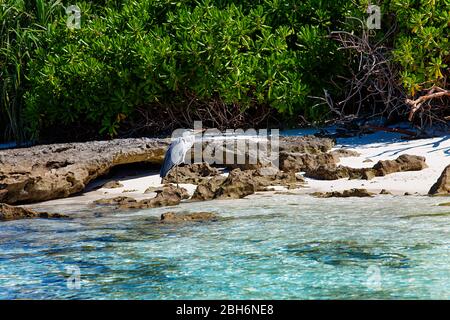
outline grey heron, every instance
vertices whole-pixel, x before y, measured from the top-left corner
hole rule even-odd
[[[195,141],[195,134],[205,131],[203,130],[195,130],[189,129],[184,131],[181,137],[175,138],[170,144],[168,149],[165,154],[164,161],[160,171],[160,176],[162,179],[167,176],[167,175],[174,166],[176,171],[175,171],[177,187],[178,189],[178,170],[177,172],[178,165],[185,162],[186,153],[190,150],[193,145]]]

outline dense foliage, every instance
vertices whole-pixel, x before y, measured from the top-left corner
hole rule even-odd
[[[319,121],[325,119],[327,110],[324,106],[318,107],[312,96],[322,96],[324,88],[334,96],[345,92],[339,76],[348,73],[346,58],[329,35],[332,30],[353,29],[346,18],[364,15],[367,1],[356,3],[345,0],[254,0],[111,0],[63,2],[59,0],[5,0],[0,6],[0,99],[0,125],[6,138],[19,140],[62,135],[71,139],[96,135],[115,136],[119,133],[156,132],[179,125],[189,125],[195,116],[214,125],[232,126],[257,125],[270,116],[296,124],[297,120]],[[394,43],[393,57],[402,69],[400,80],[411,94],[434,83],[445,86],[448,73],[449,44],[448,40],[449,0],[385,0],[382,5],[385,14],[398,13],[399,26]],[[68,29],[65,7],[70,4],[77,4],[82,12],[80,29]]]
[[[394,58],[402,66],[401,79],[409,94],[413,96],[418,92],[433,85],[445,86],[450,73],[449,69],[450,61],[450,43],[449,39],[450,19],[450,0],[392,0],[386,8],[391,11],[396,12],[399,27],[402,31],[395,40]]]

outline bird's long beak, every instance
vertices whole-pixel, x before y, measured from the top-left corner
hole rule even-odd
[[[195,129],[194,128],[193,133],[196,134],[202,133],[206,131],[206,129]]]

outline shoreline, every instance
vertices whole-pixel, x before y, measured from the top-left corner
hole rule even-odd
[[[346,178],[335,180],[320,180],[305,178],[305,185],[299,188],[291,189],[281,186],[269,187],[274,191],[265,191],[266,194],[275,194],[279,192],[294,194],[310,194],[316,192],[324,192],[341,191],[356,188],[362,188],[377,195],[383,189],[397,196],[402,196],[406,194],[425,196],[439,177],[446,166],[450,164],[450,134],[438,137],[413,140],[402,140],[399,133],[377,132],[362,137],[340,138],[330,152],[343,148],[357,152],[361,155],[341,158],[337,164],[357,168],[365,168],[372,167],[378,160],[393,160],[403,154],[417,155],[425,157],[428,167],[419,171],[396,172],[380,177],[376,177],[370,180],[350,180]],[[100,198],[112,198],[118,196],[134,197],[138,201],[156,196],[154,192],[144,193],[147,188],[152,187],[157,188],[162,186],[158,172],[142,172],[138,175],[122,175],[121,177],[99,178],[93,182],[81,193],[70,197],[27,204],[26,207],[50,207],[54,205],[72,205],[89,204]],[[112,189],[102,188],[102,184],[112,180],[118,181],[124,186]],[[190,196],[194,193],[196,185],[180,183],[180,187],[186,188]],[[259,191],[247,197],[256,198],[260,193]],[[298,130],[297,135],[302,135],[302,130]],[[227,176],[227,173],[221,175]]]

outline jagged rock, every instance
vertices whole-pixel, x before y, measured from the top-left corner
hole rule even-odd
[[[381,195],[391,195],[393,194],[389,191],[385,189],[382,189],[380,192]]]
[[[215,196],[219,188],[226,179],[226,177],[222,176],[216,176],[212,178],[199,184],[194,192],[194,193],[191,199],[194,200],[199,200],[201,201],[214,199]]]
[[[57,213],[39,212],[33,211],[33,210],[21,207],[11,206],[4,203],[0,203],[0,220],[12,220],[32,218],[67,218],[69,216]]]
[[[335,167],[331,166],[319,166],[318,168],[305,172],[305,176],[311,178],[319,180],[335,180],[344,178],[355,179],[360,179],[369,180],[375,177],[376,172],[370,168],[352,168],[345,166],[339,166]]]
[[[304,181],[303,177],[294,173],[296,172],[284,172],[275,167],[263,167],[258,169],[251,172],[253,177],[257,183],[258,191],[266,188],[266,187],[279,185],[280,186],[285,186],[289,188],[296,188],[299,183],[303,183]]]
[[[181,200],[189,198],[189,194],[185,188],[178,188],[172,185],[165,185],[162,189],[156,190],[157,195],[153,198],[149,199],[145,199],[140,201],[120,204],[119,208],[124,209],[139,209],[159,207],[166,206],[171,206],[179,204]]]
[[[194,200],[229,199],[238,199],[254,193],[257,191],[266,191],[268,186],[281,185],[291,188],[296,188],[303,180],[302,176],[298,176],[293,172],[283,172],[274,167],[262,167],[255,170],[247,170],[243,171],[239,169],[232,170],[227,178],[220,176],[214,177],[207,181],[198,185],[192,198]]]
[[[365,189],[361,189],[353,188],[354,189],[345,190],[341,192],[337,191],[327,192],[317,192],[310,194],[316,197],[322,198],[339,197],[343,198],[350,197],[371,197],[375,194],[369,192]]]
[[[167,176],[163,179],[163,183],[177,183],[176,174],[176,170],[178,177],[178,183],[183,183],[198,184],[202,182],[210,177],[214,176],[219,175],[219,170],[210,166],[208,163],[205,162],[201,163],[197,163],[180,166],[176,169],[175,168],[170,171]]]
[[[28,203],[66,197],[75,193],[81,192],[89,182],[100,176],[107,174],[112,167],[119,165],[146,162],[157,164],[161,164],[164,158],[164,154],[168,144],[168,140],[142,138],[138,139],[120,139],[108,141],[96,141],[80,143],[73,143],[35,146],[28,148],[0,150],[0,160],[2,164],[0,168],[0,201],[11,204],[20,202]]]
[[[306,172],[314,170],[321,166],[331,167],[335,167],[337,162],[339,161],[339,157],[337,155],[329,153],[311,154],[296,153],[286,152],[280,152],[280,169],[284,171],[288,171],[299,172],[304,171]]]
[[[118,181],[112,180],[114,181],[110,181],[104,184],[103,184],[102,188],[110,188],[108,189],[116,188],[120,188],[125,186]]]
[[[166,185],[154,191],[158,194],[154,198],[146,199],[138,201],[135,199],[130,197],[120,196],[112,198],[101,199],[94,201],[94,204],[99,205],[113,205],[121,209],[140,209],[157,207],[177,205],[184,199],[188,199],[189,195],[186,189],[182,188],[178,188],[172,185]]]
[[[255,180],[253,176],[253,171],[250,170],[242,171],[240,169],[236,169],[231,171],[228,176],[220,186],[215,194],[214,198],[221,199],[238,199],[254,193],[258,190],[258,184]]]
[[[434,185],[430,188],[429,193],[431,195],[450,195],[450,165],[448,165],[443,171],[438,179]]]
[[[428,167],[426,164],[424,157],[412,155],[405,154],[400,156],[394,160],[382,160],[375,164],[372,168],[377,171],[376,176],[384,176],[391,173],[409,171],[419,171]]]
[[[395,160],[380,161],[371,168],[352,168],[345,166],[322,165],[314,169],[310,169],[306,171],[305,176],[311,178],[321,180],[334,180],[343,178],[356,179],[370,180],[375,177],[397,172],[410,171],[418,171],[427,168],[424,157],[409,155],[401,155]]]
[[[280,152],[296,153],[315,154],[325,153],[331,150],[335,146],[335,141],[331,139],[327,138],[321,138],[311,135],[306,136],[302,136],[280,137]]]
[[[170,212],[166,212],[168,213],[163,213],[161,216],[161,222],[166,223],[190,222],[211,221],[217,220],[217,214],[209,212],[186,212],[180,213]]]
[[[297,153],[313,155],[328,152],[334,145],[334,141],[327,138],[320,138],[312,136],[294,136],[290,137],[279,137],[278,146],[272,144],[275,142],[270,140],[264,142],[260,141],[256,144],[254,143],[254,148],[250,148],[250,144],[247,144],[245,148],[238,147],[238,143],[229,145],[219,140],[205,142],[203,145],[206,151],[204,154],[210,154],[210,160],[218,160],[217,164],[223,164],[231,170],[238,168],[242,170],[255,170],[259,168],[274,165],[273,161],[276,157],[271,154],[271,150],[278,150],[280,154],[285,153]],[[246,140],[239,140],[242,142]]]

